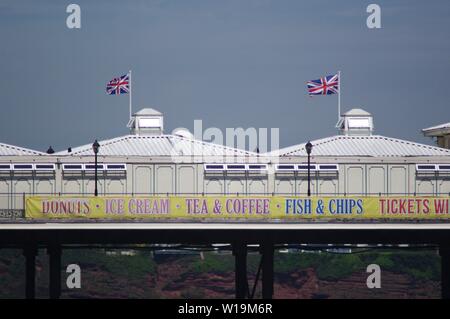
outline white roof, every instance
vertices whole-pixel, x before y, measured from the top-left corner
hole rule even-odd
[[[16,146],[11,145],[2,143],[0,143],[0,156],[11,156],[32,155],[48,155],[45,153],[41,152]]]
[[[423,133],[431,133],[435,132],[439,133],[441,131],[445,131],[450,129],[450,122],[448,123],[446,123],[442,124],[427,128],[423,129],[422,130]]]
[[[162,113],[152,108],[145,108],[133,114],[136,115],[146,115],[157,116],[161,116],[162,114]]]
[[[352,109],[343,114],[345,116],[370,116],[372,115],[368,112],[362,109],[358,108],[353,108],[355,109]]]
[[[157,135],[153,136],[139,135],[127,135],[107,140],[99,141],[100,147],[98,155],[103,156],[194,156],[253,156],[257,155],[256,153],[201,141],[180,136],[170,135]],[[92,144],[88,144],[76,148],[72,148],[72,152],[64,151],[56,153],[56,155],[71,155],[86,156],[93,155]]]
[[[330,137],[311,141],[313,145],[312,156],[322,156],[351,157],[355,156],[364,157],[405,157],[428,156],[449,156],[450,160],[450,150],[418,143],[378,135],[364,136],[355,136],[338,135]],[[287,157],[292,156],[307,156],[305,149],[305,143],[289,147],[279,150],[279,156]],[[276,151],[269,154],[276,155]]]
[[[440,129],[450,128],[450,122],[448,123],[446,123],[442,124],[427,128],[423,129],[423,131],[427,131],[431,130]]]

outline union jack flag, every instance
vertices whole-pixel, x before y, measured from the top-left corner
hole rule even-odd
[[[130,92],[130,87],[129,74],[128,74],[121,76],[122,77],[112,79],[107,85],[106,90],[109,95],[112,95],[125,94]]]
[[[308,92],[309,95],[328,95],[335,94],[339,93],[339,77],[337,73],[336,75],[332,75],[320,78],[321,79],[316,80],[312,80],[307,82]]]

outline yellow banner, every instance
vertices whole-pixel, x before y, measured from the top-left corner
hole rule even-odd
[[[167,197],[151,196],[105,196],[97,197],[53,196],[49,197],[33,196],[26,196],[25,218],[37,219],[74,218],[115,219],[205,219],[311,219],[323,218],[332,219],[435,219],[450,218],[449,205],[449,197],[326,197],[256,196],[247,197],[227,196],[199,196],[191,197],[171,196]]]

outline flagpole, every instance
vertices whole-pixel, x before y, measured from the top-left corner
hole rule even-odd
[[[341,117],[341,71],[338,71],[338,123]]]
[[[132,115],[132,72],[133,71],[129,70],[129,89],[129,115],[131,121]]]

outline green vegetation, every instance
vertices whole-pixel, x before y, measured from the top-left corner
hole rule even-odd
[[[139,279],[145,276],[146,274],[155,272],[156,268],[156,265],[152,258],[150,252],[138,252],[134,255],[120,255],[120,250],[117,255],[107,255],[104,250],[97,249],[87,250],[88,249],[78,250],[73,249],[71,250],[65,250],[63,256],[63,264],[67,265],[73,263],[77,264],[82,268],[92,266],[100,267],[114,275],[124,276],[133,279]]]
[[[209,253],[204,253],[204,259],[202,260],[198,258],[192,261],[192,262],[189,266],[189,272],[199,273],[210,272],[221,274],[234,271],[234,256],[230,254],[220,255],[213,253],[207,252]]]
[[[234,272],[235,262],[234,256],[230,253],[231,254],[219,254],[212,252],[204,253],[204,260],[197,258],[192,260],[189,266],[188,271],[196,273],[211,272],[221,274],[229,273],[230,272]],[[260,255],[253,253],[249,253],[247,259],[247,267],[248,271],[256,273],[259,265],[260,259]]]
[[[341,254],[321,252],[287,253],[276,253],[274,263],[275,272],[282,273],[286,273],[309,268],[314,268],[319,279],[326,280],[337,280],[349,276],[355,272],[365,272],[367,265],[372,264],[378,264],[383,270],[387,270],[395,273],[403,273],[408,275],[413,279],[418,281],[431,280],[438,281],[440,278],[440,259],[436,252],[427,250],[406,250],[393,252],[386,250],[374,250],[358,252],[356,249],[356,253],[348,254]],[[221,255],[209,252],[204,254],[204,260],[198,259],[193,259],[189,266],[189,271],[196,273],[211,272],[221,274],[229,272],[234,272],[234,258],[231,254],[227,255]],[[259,266],[260,254],[249,254],[247,260],[249,272],[256,272]]]
[[[64,279],[65,266],[72,263],[78,264],[83,271],[82,290],[68,290],[63,287],[63,295],[70,298],[106,296],[112,298],[130,297],[141,298],[166,296],[167,291],[173,296],[189,298],[206,298],[205,291],[194,287],[184,286],[183,281],[199,274],[213,273],[227,277],[234,275],[235,257],[230,253],[203,252],[203,259],[198,255],[164,255],[154,259],[150,252],[136,250],[134,255],[121,255],[119,250],[114,250],[117,254],[106,254],[105,249],[64,249],[62,256],[62,271]],[[440,258],[435,250],[360,250],[350,254],[341,254],[322,252],[293,252],[285,253],[275,252],[274,269],[276,274],[288,274],[313,268],[319,280],[337,281],[356,273],[365,273],[367,265],[374,263],[380,265],[381,269],[409,276],[415,285],[428,281],[440,282]],[[22,298],[24,292],[25,260],[20,249],[0,249],[0,298]],[[37,258],[37,297],[48,298],[48,257],[45,250],[41,249]],[[258,252],[250,252],[247,257],[248,275],[255,275],[260,264],[261,256]]]
[[[373,250],[363,252],[348,254],[316,253],[293,253],[285,254],[277,253],[275,259],[275,271],[278,272],[286,273],[301,269],[314,268],[319,279],[326,280],[337,280],[350,275],[355,272],[364,272],[368,264],[378,264],[383,270],[387,270],[396,273],[403,273],[408,275],[413,279],[419,281],[440,279],[440,259],[436,252],[432,251],[417,251],[407,250],[394,252],[390,251]]]
[[[0,299],[13,298],[19,298],[23,296],[24,286],[23,280],[19,280],[24,278],[25,268],[25,259],[22,254],[22,250],[8,249],[0,249]]]
[[[318,252],[320,253],[314,253],[308,252],[306,253],[280,253],[276,254],[274,268],[276,272],[287,273],[298,270],[310,268],[315,269],[319,279],[328,280],[336,280],[350,275],[356,271],[360,271],[366,266],[359,257],[357,254],[333,254]]]
[[[379,264],[382,269],[386,269],[396,273],[404,273],[419,281],[430,280],[440,281],[440,258],[436,251],[425,250],[419,251],[413,251],[407,250],[409,251],[392,252],[394,251],[372,252],[363,254],[361,258],[367,258],[363,261]]]

